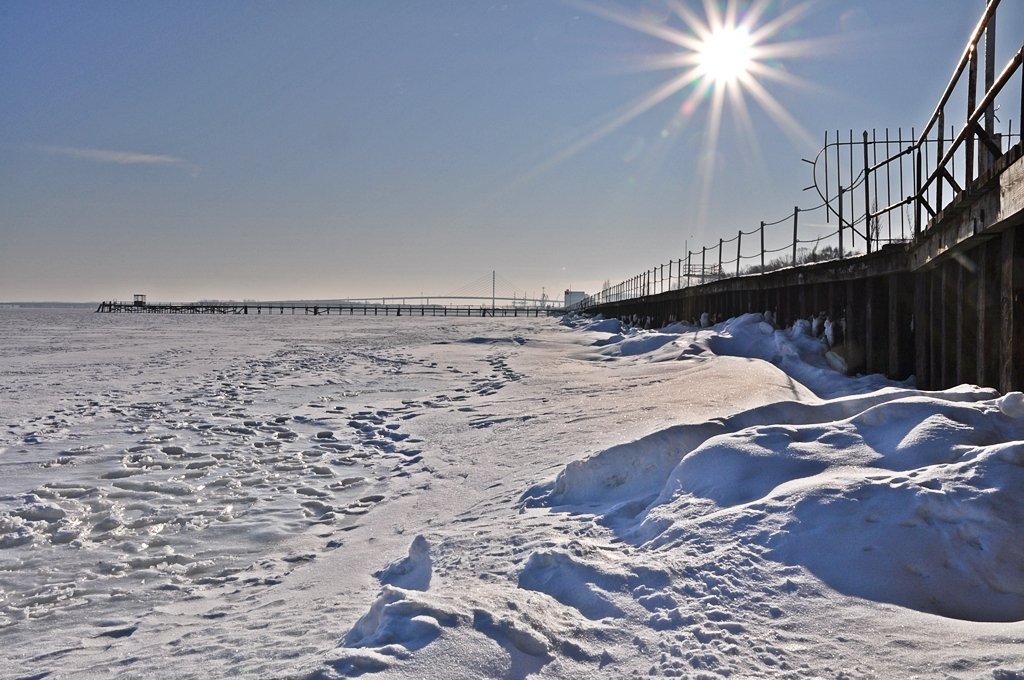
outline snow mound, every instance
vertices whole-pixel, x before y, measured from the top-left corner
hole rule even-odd
[[[524,506],[567,506],[603,508],[602,514],[620,514],[641,504],[634,515],[658,498],[669,477],[685,456],[714,437],[752,427],[786,423],[791,425],[808,424],[826,424],[852,417],[898,399],[935,398],[951,404],[963,401],[971,402],[994,396],[993,391],[959,387],[942,392],[924,392],[889,388],[865,395],[839,398],[816,404],[788,401],[772,403],[725,418],[698,424],[674,426],[651,434],[639,440],[611,447],[587,459],[570,462],[559,474],[553,483],[535,486],[523,495]]]
[[[631,357],[639,361],[656,362],[727,356],[764,360],[771,363],[820,397],[831,398],[865,393],[889,387],[907,387],[905,383],[890,380],[881,375],[847,376],[846,362],[837,354],[829,349],[827,342],[813,334],[811,324],[803,319],[788,329],[776,330],[763,314],[753,313],[736,317],[711,327],[697,327],[677,322],[654,332],[625,326],[616,320],[605,320],[588,324],[579,321],[567,325],[580,330],[599,330],[607,334],[592,343],[594,349],[590,359],[606,361]],[[1024,414],[1024,400],[1020,408]]]
[[[637,564],[609,564],[604,558],[608,547],[584,541],[574,540],[564,546],[534,552],[518,575],[518,586],[523,589],[544,593],[590,620],[619,619],[627,615],[624,608],[631,608],[634,601],[648,611],[653,611],[665,600],[665,595],[656,595],[653,587],[663,586],[671,580],[668,572]]]
[[[715,327],[715,333],[709,337],[707,343],[710,350],[716,354],[761,359],[772,363],[820,396],[827,398],[867,392],[899,384],[880,375],[846,377],[846,362],[835,352],[830,351],[827,343],[813,335],[810,322],[802,319],[786,330],[776,330],[764,320],[763,314],[746,314],[727,321]]]
[[[526,339],[519,335],[515,335],[508,337],[475,336],[462,340],[458,341],[466,344],[485,345],[492,345],[507,344],[522,345],[526,343]]]
[[[592,332],[597,332],[613,334],[618,334],[622,332],[623,326],[621,322],[617,319],[596,319],[581,329]]]
[[[1006,415],[1013,418],[1020,418],[1024,417],[1024,395],[1020,392],[1012,392],[1005,395],[998,400],[998,405],[1001,411]]]
[[[770,558],[788,564],[802,565],[841,592],[953,618],[977,621],[1018,621],[1024,619],[1024,549],[1018,537],[1024,514],[1019,491],[1024,480],[1024,445],[1018,442],[977,449],[956,464],[931,466],[905,474],[835,476],[834,489],[819,483],[781,494],[783,502],[788,504],[782,529],[765,543]]]
[[[432,564],[429,545],[424,535],[417,535],[411,544],[407,556],[393,562],[374,574],[382,584],[392,585],[409,590],[428,590],[432,574]]]
[[[386,585],[368,611],[355,623],[326,664],[335,672],[328,674],[319,673],[312,677],[346,677],[387,670],[399,662],[408,660],[413,652],[427,646],[441,635],[443,629],[463,625],[471,620],[468,614],[424,594]]]
[[[359,619],[326,662],[329,671],[312,677],[346,677],[390,670],[396,671],[400,677],[408,677],[401,664],[412,661],[414,653],[430,645],[434,652],[425,651],[426,666],[431,668],[448,663],[444,645],[438,646],[435,641],[444,638],[461,648],[470,647],[486,650],[485,655],[494,656],[498,648],[508,654],[511,668],[538,669],[553,660],[553,633],[540,627],[544,617],[535,617],[529,612],[502,611],[504,603],[472,604],[464,594],[454,598],[385,586],[367,613]],[[458,677],[493,677],[486,667],[474,673],[472,669],[460,668]],[[576,650],[587,656],[586,650]]]
[[[647,355],[677,340],[678,336],[671,334],[649,332],[627,336],[616,335],[598,345],[606,348],[601,351],[601,355],[606,357]]]
[[[577,610],[588,619],[595,620],[611,617],[616,618],[623,616],[623,611],[613,603],[607,592],[624,589],[627,578],[625,574],[605,571],[599,566],[589,564],[563,551],[552,550],[534,552],[519,575],[518,583],[520,588],[546,593],[560,602]]]
[[[947,617],[978,621],[1024,621],[1024,542],[1018,540],[1024,509],[1024,424],[1017,418],[1022,399],[1011,395],[996,400],[991,389],[964,388],[932,393],[890,388],[860,397],[846,397],[815,404],[781,402],[706,423],[673,427],[567,465],[552,484],[535,487],[525,494],[523,504],[594,515],[640,549],[658,551],[683,548],[699,534],[733,536],[775,562],[802,567],[839,592]],[[563,556],[539,551],[530,558],[520,580],[587,614],[614,615],[595,588],[609,588],[609,576],[592,573]]]
[[[420,648],[435,638],[440,632],[441,627],[457,625],[464,616],[457,611],[415,596],[409,591],[385,585],[380,594],[367,613],[360,618],[344,638],[344,644],[349,647],[379,647],[398,645],[408,650]]]

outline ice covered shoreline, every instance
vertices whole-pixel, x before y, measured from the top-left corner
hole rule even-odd
[[[1,309],[4,437],[0,445],[5,474],[2,605],[8,618],[0,632],[17,677],[34,675],[184,676],[573,677],[1024,677],[1024,553],[1016,534],[1024,517],[1021,398],[965,386],[941,393],[920,392],[873,377],[849,379],[830,370],[822,348],[797,330],[776,331],[752,315],[706,330],[683,327],[641,332],[609,321],[561,326],[551,320],[476,320],[442,326],[411,320],[365,325],[224,320],[99,322],[74,314],[17,322]],[[238,567],[218,580],[190,573],[175,559],[137,563],[115,579],[53,571],[52,601],[23,602],[41,558],[104,551],[121,557],[156,550],[203,560],[196,546],[225,544],[209,527],[219,523],[258,543],[253,552],[233,548]],[[139,516],[170,514],[173,521],[121,526],[117,540],[94,530],[91,503],[127,504],[127,493]],[[203,503],[238,515],[198,522]],[[151,457],[139,474],[128,474],[133,454]],[[109,486],[81,481],[112,473]],[[233,489],[249,500],[239,513]]]

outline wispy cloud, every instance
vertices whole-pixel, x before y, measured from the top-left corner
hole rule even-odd
[[[123,165],[155,165],[174,166],[189,170],[194,177],[199,173],[199,167],[181,158],[168,155],[116,150],[61,146],[42,146],[41,149],[47,153],[96,162]]]

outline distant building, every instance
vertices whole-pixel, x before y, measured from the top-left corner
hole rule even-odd
[[[574,291],[567,289],[564,292],[564,306],[569,307],[583,301],[587,296],[585,292],[581,291]]]
[[[134,306],[146,306],[146,294],[134,294]]]

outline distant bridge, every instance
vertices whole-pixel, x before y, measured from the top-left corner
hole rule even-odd
[[[534,300],[519,298],[413,297],[388,297],[360,300],[275,302],[271,301],[211,301],[184,303],[150,303],[140,294],[132,301],[103,301],[96,308],[97,313],[178,314],[297,315],[398,316],[463,317],[533,317],[562,314],[566,310],[561,306],[556,306],[549,300]],[[471,299],[482,301],[477,304],[457,304]]]
[[[244,300],[204,300],[196,302],[149,302],[144,294],[136,294],[133,301],[103,301],[95,310],[100,313],[195,314],[279,314],[371,316],[510,317],[540,316],[564,313],[564,307],[543,294],[540,298],[530,297],[520,291],[512,284],[493,271],[446,295],[392,296],[322,300],[264,301]]]
[[[1019,125],[1024,116],[1024,48],[1019,26],[1013,26],[1014,51],[1001,71],[996,71],[995,30],[999,0],[989,1],[933,113],[919,133],[912,128],[908,140],[899,129],[895,139],[872,132],[841,140],[838,132],[811,164],[821,204],[772,221],[639,274],[584,300],[572,309],[656,325],[673,320],[723,319],[747,312],[771,311],[779,325],[787,326],[798,320],[829,317],[844,331],[831,349],[844,357],[851,373],[880,372],[901,379],[913,374],[920,388],[938,389],[966,382],[1007,390],[1024,390],[1024,149]],[[1017,114],[1017,132],[1010,117]]]

